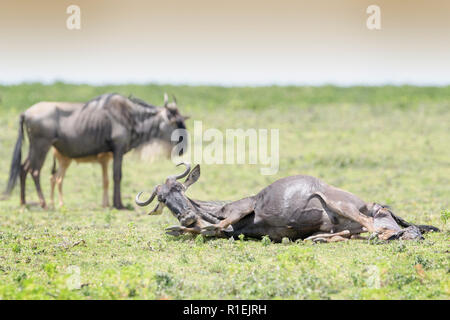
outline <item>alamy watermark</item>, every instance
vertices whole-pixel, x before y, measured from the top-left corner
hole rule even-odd
[[[178,129],[173,132],[171,138],[172,142],[180,142],[172,149],[171,158],[174,163],[178,163],[180,154],[188,158],[190,162],[198,164],[242,164],[259,165],[261,175],[272,175],[277,173],[279,169],[279,129],[258,129],[252,128],[244,129],[240,128],[232,129],[226,129],[225,132],[215,128],[211,128],[204,130],[202,121],[194,121],[193,137],[187,130],[182,129]]]
[[[380,271],[378,267],[374,265],[370,265],[364,270],[365,276],[365,283],[367,287],[372,288],[379,289],[381,286]]]
[[[369,30],[380,30],[381,28],[381,10],[379,6],[377,5],[371,5],[367,7],[366,12],[368,14],[370,14],[367,19],[366,21],[366,25]]]
[[[67,29],[72,30],[80,30],[81,28],[81,10],[79,6],[75,5],[71,5],[67,7],[66,12],[66,13],[71,15],[66,19],[66,25]]]
[[[73,4],[66,7],[66,13],[70,15],[66,21],[66,25],[67,29],[72,30],[81,30],[81,8],[77,5]],[[366,25],[369,30],[381,30],[381,10],[378,5],[372,4],[367,7],[366,12],[369,15],[366,21]]]
[[[80,267],[73,265],[72,265],[67,268],[66,273],[67,274],[69,275],[67,279],[66,280],[66,285],[69,290],[77,290],[81,288],[81,272]]]

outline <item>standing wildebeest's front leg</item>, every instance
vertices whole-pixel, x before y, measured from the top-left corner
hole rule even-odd
[[[210,226],[203,227],[201,233],[207,236],[221,236],[226,228],[231,225],[237,222],[246,216],[254,211],[255,207],[255,201],[254,197],[248,197],[225,205],[216,213],[213,215],[218,216],[225,217],[225,219],[216,224],[208,225]]]
[[[125,208],[122,203],[121,196],[121,186],[122,172],[123,150],[122,152],[120,148],[117,148],[113,153],[113,172],[114,188],[113,201],[113,205],[115,208],[120,210]]]
[[[109,200],[108,191],[109,185],[108,168],[110,157],[108,154],[101,154],[103,155],[99,156],[98,160],[102,168],[103,184],[103,204],[102,204],[105,208],[109,207]]]

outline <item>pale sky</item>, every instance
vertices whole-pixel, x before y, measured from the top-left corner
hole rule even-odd
[[[324,84],[349,85],[407,84],[428,85],[450,85],[450,1],[440,0],[390,0],[374,1],[358,0],[326,1],[274,0],[260,1],[162,0],[145,1],[141,0],[51,1],[15,0],[0,3],[0,83],[7,84],[29,81],[52,82],[56,80],[78,83],[102,84],[147,83],[241,85],[262,85],[279,84],[317,85]],[[81,30],[67,30],[66,25],[67,15],[66,8],[71,4],[77,4],[81,9]],[[366,7],[376,3],[381,9],[381,30],[368,30]]]

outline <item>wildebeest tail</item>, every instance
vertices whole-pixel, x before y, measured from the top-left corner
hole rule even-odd
[[[429,225],[414,225],[422,232],[420,233],[435,232],[440,232],[440,229],[436,227]]]
[[[403,227],[415,226],[416,227],[421,231],[421,233],[431,232],[431,231],[435,232],[439,232],[441,231],[437,228],[433,226],[427,225],[417,225],[410,223],[406,221],[402,218],[396,215],[391,212],[392,217],[393,217],[397,224],[398,224]]]
[[[8,182],[7,187],[3,195],[10,195],[15,185],[21,169],[22,147],[23,140],[24,136],[23,128],[25,116],[21,113],[19,123],[19,131],[18,136],[13,153],[12,162],[11,161],[10,173]]]

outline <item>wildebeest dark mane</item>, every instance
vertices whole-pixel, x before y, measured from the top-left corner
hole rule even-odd
[[[132,95],[131,95],[127,98],[134,103],[142,106],[148,108],[153,109],[157,109],[157,107],[148,103],[143,100]]]
[[[107,96],[107,99],[105,100],[109,101],[109,99],[113,96],[117,94],[118,93],[109,93],[107,94],[103,94],[95,97],[89,100],[84,104],[83,109],[84,109],[91,104],[91,103],[100,101],[104,96]]]
[[[106,98],[104,101],[103,105],[107,106],[111,98],[115,96],[121,96],[120,94],[116,93],[110,93],[106,94],[103,94],[96,97],[88,101],[84,104],[83,108],[85,108],[94,102],[98,102],[103,98],[106,96]],[[158,111],[158,107],[154,105],[152,105],[148,103],[143,100],[132,95],[130,95],[127,99],[133,103],[151,110],[156,112]]]

